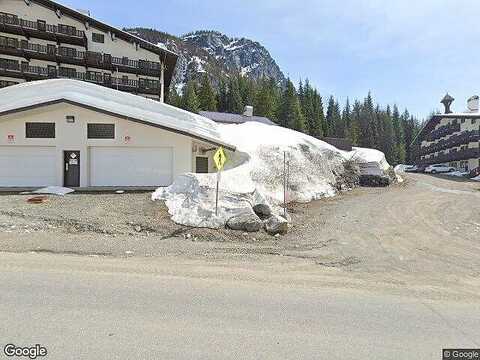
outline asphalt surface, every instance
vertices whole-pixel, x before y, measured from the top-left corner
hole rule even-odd
[[[305,286],[293,282],[282,284],[245,280],[202,278],[165,274],[158,263],[148,259],[110,259],[38,254],[0,254],[0,279],[2,286],[0,301],[0,335],[1,347],[9,343],[21,346],[40,344],[48,349],[47,359],[298,359],[423,359],[441,359],[441,349],[448,347],[480,347],[480,303],[446,302],[425,300],[415,297],[392,296],[351,290],[339,290]],[[173,270],[181,264],[171,264]],[[192,276],[196,269],[191,266]]]

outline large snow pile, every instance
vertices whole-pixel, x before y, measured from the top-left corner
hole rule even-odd
[[[375,149],[363,148],[354,147],[352,152],[353,160],[360,164],[360,170],[363,175],[374,175],[383,176],[389,170],[390,166],[387,161],[384,153],[380,151]]]
[[[284,195],[284,153],[289,168],[287,202],[306,202],[335,195],[339,186],[338,182],[345,170],[344,164],[348,160],[369,164],[378,173],[390,168],[382,153],[374,150],[358,148],[351,152],[344,152],[320,140],[289,129],[252,122],[237,125],[219,125],[219,131],[223,141],[234,145],[238,150],[234,153],[229,152],[227,165],[221,175],[218,215],[215,215],[215,191],[217,174],[186,174],[177,178],[170,187],[158,189],[152,196],[152,200],[165,200],[173,221],[189,226],[219,228],[223,227],[232,216],[247,213],[253,214],[252,206],[259,204],[265,204],[272,208],[273,213],[280,214]]]

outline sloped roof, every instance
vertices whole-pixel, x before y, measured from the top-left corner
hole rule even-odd
[[[0,89],[0,116],[33,108],[58,103],[65,102],[95,110],[134,121],[161,128],[199,139],[212,144],[222,146],[234,150],[235,146],[222,141],[215,122],[196,114],[150,99],[79,80],[65,79],[51,79],[24,83]]]
[[[269,125],[277,125],[266,117],[254,116],[246,116],[237,114],[229,113],[213,112],[205,111],[201,111],[199,114],[210,119],[216,122],[227,124],[241,124],[247,122],[258,122],[263,123]]]

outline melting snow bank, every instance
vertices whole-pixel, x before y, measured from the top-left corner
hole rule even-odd
[[[152,200],[164,200],[174,221],[188,226],[216,228],[223,227],[233,218],[240,217],[247,218],[253,221],[259,215],[265,223],[283,213],[282,205],[284,194],[284,151],[286,154],[289,167],[287,202],[307,202],[325,197],[334,196],[339,190],[351,188],[358,183],[358,173],[355,178],[356,169],[345,166],[347,163],[366,164],[369,172],[384,176],[390,168],[382,152],[369,149],[356,148],[351,152],[345,152],[313,137],[285,128],[250,122],[239,125],[218,125],[222,140],[236,146],[237,152],[227,154],[228,160],[225,170],[221,173],[218,215],[215,215],[215,191],[217,174],[186,174],[178,177],[170,187],[157,189],[152,196]],[[259,208],[258,204],[271,210],[272,215],[255,214],[253,207]]]

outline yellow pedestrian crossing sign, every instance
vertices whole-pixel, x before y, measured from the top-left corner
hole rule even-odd
[[[216,167],[219,171],[223,169],[224,165],[227,160],[223,147],[220,147],[216,152],[213,157],[215,164]]]

